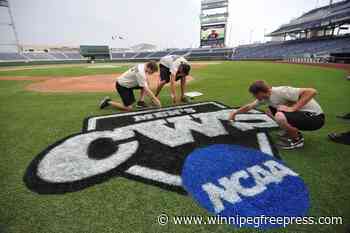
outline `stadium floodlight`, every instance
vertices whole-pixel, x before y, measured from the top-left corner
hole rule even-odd
[[[124,40],[126,39],[122,36],[118,35],[113,35],[112,38],[112,40]]]
[[[10,27],[12,29],[15,39],[15,40],[11,46],[16,46],[18,52],[21,52],[21,48],[19,42],[18,35],[16,29],[16,27],[14,21],[13,15],[11,9],[10,4],[8,0],[0,0],[0,7],[6,8],[8,12],[10,22],[0,23],[0,25],[4,25]]]

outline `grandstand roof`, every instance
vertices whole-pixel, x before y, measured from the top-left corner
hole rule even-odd
[[[332,25],[343,24],[341,23],[350,22],[350,0],[346,0],[334,4],[314,9],[304,14],[298,18],[293,20],[287,24],[283,25],[278,29],[267,36],[278,36],[282,35],[286,33],[299,32],[308,29],[313,29],[325,27]]]

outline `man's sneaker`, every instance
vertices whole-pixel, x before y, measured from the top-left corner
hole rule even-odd
[[[280,136],[280,140],[287,141],[285,140],[291,139],[287,133],[287,131],[284,135]],[[304,139],[303,135],[299,130],[298,135],[300,139],[304,141]]]
[[[337,118],[343,119],[350,120],[350,113],[346,114],[342,116],[337,116]]]
[[[100,108],[101,110],[109,106],[110,105],[109,102],[110,101],[112,100],[108,97],[105,97],[100,103]]]
[[[145,108],[150,107],[143,101],[138,101],[136,105],[137,108]]]
[[[332,133],[328,135],[329,139],[333,141],[334,142],[347,145],[350,145],[350,132],[346,132],[348,133],[337,134],[339,133]]]
[[[277,144],[279,148],[287,150],[290,150],[303,147],[304,145],[304,138],[302,137],[297,138],[299,139],[288,139],[279,141]]]

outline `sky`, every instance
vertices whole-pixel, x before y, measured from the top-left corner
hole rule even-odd
[[[9,0],[17,30],[20,43],[26,45],[56,45],[79,46],[80,44],[109,45],[116,48],[127,47],[141,43],[148,43],[157,45],[159,49],[168,48],[178,48],[199,47],[200,29],[200,0],[73,0]],[[270,32],[276,29],[281,25],[316,7],[328,4],[330,0],[230,0],[230,19],[228,41],[229,47],[256,41],[265,41],[264,32]],[[3,24],[0,28],[0,43],[11,42],[14,37]],[[0,11],[0,22],[6,21],[8,16],[3,7]],[[112,40],[112,35],[121,35],[125,40]]]

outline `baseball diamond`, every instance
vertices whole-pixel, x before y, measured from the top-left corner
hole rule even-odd
[[[282,233],[349,233],[350,229],[350,172],[350,99],[350,0],[288,0],[282,1],[196,0],[163,1],[159,0],[137,1],[58,0],[42,1],[0,0],[0,233],[122,233],[188,232],[209,233]]]

